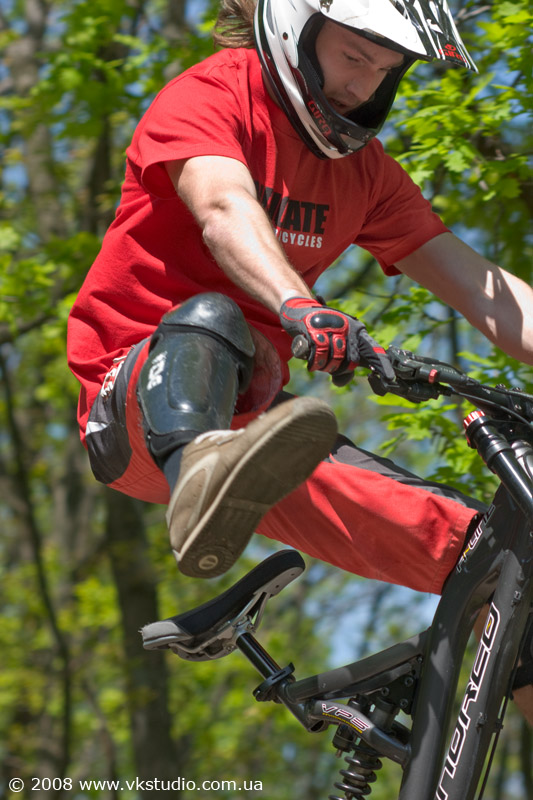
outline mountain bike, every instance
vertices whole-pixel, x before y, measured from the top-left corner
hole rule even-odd
[[[187,661],[217,659],[239,649],[264,679],[253,693],[257,701],[282,703],[309,732],[322,732],[334,725],[333,746],[346,758],[332,800],[351,800],[369,795],[385,757],[402,766],[399,800],[472,800],[483,795],[505,711],[513,689],[533,682],[533,425],[533,396],[516,389],[486,386],[449,364],[393,347],[387,350],[397,379],[390,383],[373,373],[368,380],[376,394],[393,393],[417,403],[442,396],[459,396],[477,407],[463,421],[467,440],[499,480],[499,486],[446,583],[431,626],[419,634],[351,664],[297,680],[293,663],[281,668],[255,638],[268,601],[302,573],[305,565],[299,553],[287,549],[270,556],[224,593],[189,611],[142,628],[143,646],[148,649],[166,648]],[[456,700],[458,682],[473,625],[482,607],[489,609],[458,712]]]

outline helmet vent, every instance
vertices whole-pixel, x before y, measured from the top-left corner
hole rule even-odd
[[[392,5],[405,19],[409,19],[409,15],[406,8],[405,3],[401,0],[390,0]]]

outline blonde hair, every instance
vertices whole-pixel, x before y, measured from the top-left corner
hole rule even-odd
[[[253,28],[255,8],[257,0],[221,0],[219,13],[214,27],[213,38],[216,45],[223,48],[251,48],[255,47]]]

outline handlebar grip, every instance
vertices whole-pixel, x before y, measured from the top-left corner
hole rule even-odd
[[[302,335],[298,335],[293,339],[291,347],[292,353],[295,358],[303,359],[306,360],[310,353],[310,347],[306,338]]]

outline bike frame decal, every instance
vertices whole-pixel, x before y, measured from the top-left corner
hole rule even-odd
[[[448,781],[453,781],[461,756],[465,739],[466,733],[472,721],[469,711],[470,705],[476,702],[480,692],[488,663],[500,622],[500,614],[497,608],[492,604],[489,611],[468,684],[465,693],[459,714],[456,727],[454,731],[436,795],[436,800],[447,800],[448,794],[444,786]]]
[[[496,508],[494,504],[492,504],[487,512],[483,515],[475,529],[473,534],[469,540],[466,548],[458,562],[456,568],[456,572],[461,572],[470,555],[476,547],[481,538],[486,525],[490,520]]]
[[[355,729],[359,733],[363,733],[371,727],[363,720],[359,718],[356,714],[351,712],[344,708],[335,705],[329,706],[322,702],[322,713],[324,716],[333,718],[337,720],[341,720]]]

